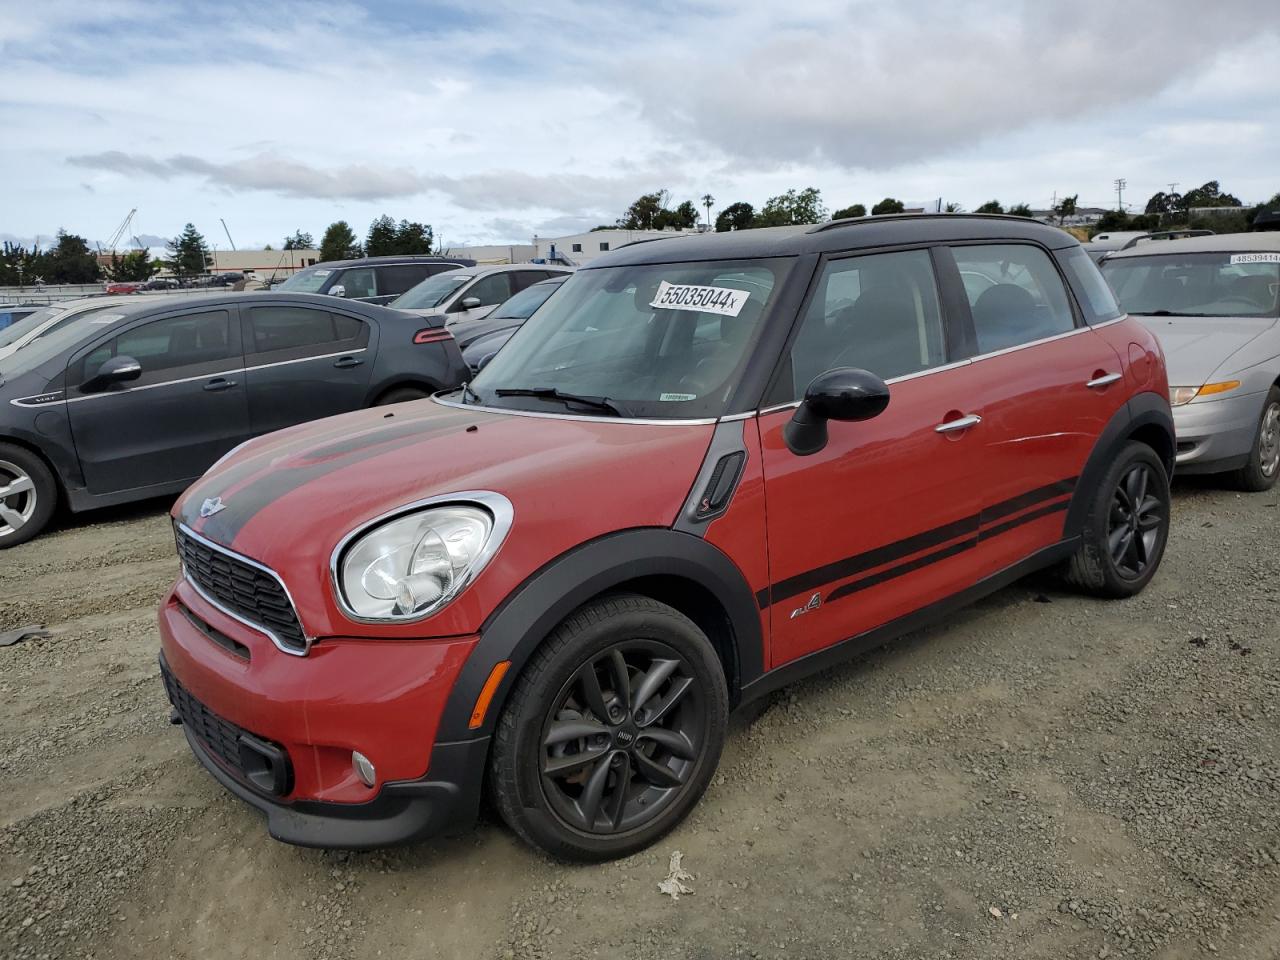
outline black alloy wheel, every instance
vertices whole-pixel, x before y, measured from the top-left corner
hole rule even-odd
[[[682,613],[651,598],[632,594],[614,594],[592,601],[571,614],[545,640],[522,671],[496,725],[489,771],[489,792],[504,821],[524,840],[566,860],[597,861],[628,855],[651,844],[676,826],[697,802],[713,776],[727,731],[728,694],[722,665],[708,637]]]
[[[708,715],[689,664],[673,648],[652,639],[623,640],[584,662],[560,691],[543,727],[542,788],[550,807],[566,826],[591,833],[613,833],[637,828],[654,819],[679,795],[707,738]]]
[[[1151,446],[1132,440],[1121,450],[1093,491],[1080,490],[1076,496],[1087,497],[1087,510],[1080,533],[1080,545],[1065,565],[1065,578],[1074,586],[1093,595],[1108,598],[1125,598],[1139,593],[1156,573],[1168,541],[1172,505],[1166,464]]]
[[[1115,490],[1109,518],[1108,547],[1113,562],[1121,575],[1133,579],[1141,577],[1157,554],[1168,512],[1168,505],[1154,492],[1157,486],[1151,466],[1144,462],[1135,462],[1125,472]]]

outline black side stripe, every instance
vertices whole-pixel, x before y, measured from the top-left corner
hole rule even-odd
[[[986,539],[1068,507],[1067,501],[989,529],[983,529],[986,524],[1040,503],[1072,493],[1078,478],[1072,477],[1044,486],[982,509],[979,513],[892,543],[821,566],[778,582],[757,592],[756,599],[761,609],[782,600],[896,561],[928,549],[941,546],[962,537],[966,539],[945,549],[918,559],[935,562],[963,551],[952,547],[967,549]],[[928,564],[911,563],[884,571],[864,581],[869,585],[892,578],[884,575],[900,569],[903,574]],[[852,592],[848,583],[837,590]]]

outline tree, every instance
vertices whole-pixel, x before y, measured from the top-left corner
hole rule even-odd
[[[363,251],[354,233],[348,223],[344,220],[339,220],[331,224],[326,230],[322,238],[320,249],[320,261],[327,262],[362,257]]]
[[[117,281],[144,281],[150,278],[158,269],[150,262],[146,249],[141,249],[129,252],[119,258],[113,251],[109,271],[110,278]]]
[[[711,227],[710,210],[716,199],[711,194],[707,193],[701,197],[701,202],[706,211],[705,221],[708,231]]]
[[[905,207],[903,203],[896,199],[887,197],[873,206],[871,210],[871,215],[879,215],[901,213],[904,211]]]
[[[1175,192],[1166,193],[1162,191],[1156,193],[1147,201],[1144,212],[1148,214],[1156,214],[1161,215],[1173,213],[1181,208],[1182,195]]]
[[[1107,210],[1094,225],[1093,232],[1110,232],[1130,229],[1131,220],[1128,214],[1123,211],[1115,210]]]
[[[402,219],[396,227],[396,247],[395,254],[400,255],[410,255],[431,254],[434,239],[432,226],[416,222],[410,222]]]
[[[943,212],[953,214],[961,213],[965,212],[962,204],[955,202],[948,202],[944,207]]]
[[[672,229],[691,229],[695,227],[698,219],[697,209],[692,201],[686,200],[673,210],[664,209],[659,211],[653,222],[654,228],[659,230]]]
[[[753,224],[754,227],[766,227],[797,224],[816,224],[827,217],[827,209],[822,202],[820,191],[812,186],[799,191],[790,188],[786,193],[768,199]]]
[[[997,200],[992,199],[982,204],[976,208],[975,213],[982,214],[1005,214],[1004,206]]]
[[[193,277],[204,273],[209,254],[209,249],[204,238],[191,223],[187,223],[179,237],[169,240],[166,245],[169,254],[168,265],[172,273],[179,278]]]
[[[313,236],[309,232],[305,232],[299,229],[292,235],[285,238],[282,249],[287,250],[295,250],[314,249],[315,244]]]
[[[87,242],[82,237],[59,230],[55,244],[43,257],[43,261],[38,266],[46,283],[69,284],[95,283],[100,277],[101,271],[97,258],[90,252]]]
[[[1221,192],[1219,181],[1213,180],[1183,194],[1176,209],[1184,213],[1189,213],[1194,208],[1223,207],[1242,207],[1241,201],[1233,195]]]
[[[715,221],[715,232],[727,232],[737,230],[750,229],[754,224],[754,208],[750,203],[742,202],[736,202],[725,208],[719,213]]]
[[[866,207],[860,203],[855,203],[848,207],[835,211],[831,215],[833,220],[854,218],[858,218],[866,216]]]
[[[660,214],[665,210],[669,195],[665,189],[653,193],[642,195],[628,207],[626,214],[617,221],[617,226],[624,229],[639,230],[647,230],[658,229],[656,222]]]
[[[397,228],[395,221],[389,216],[384,214],[373,221],[369,228],[364,245],[365,255],[371,257],[396,255]]]
[[[1008,209],[1008,215],[1034,219],[1034,213],[1031,207],[1025,203],[1020,203]]]
[[[1076,215],[1077,209],[1078,193],[1077,195],[1065,196],[1058,201],[1052,208],[1052,214],[1057,217],[1060,225],[1064,224],[1066,219]]]

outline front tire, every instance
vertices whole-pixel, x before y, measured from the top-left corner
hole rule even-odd
[[[1158,568],[1167,544],[1171,513],[1169,480],[1165,464],[1152,448],[1139,442],[1130,442],[1112,464],[1092,497],[1085,520],[1080,547],[1067,564],[1066,580],[1086,593],[1105,598],[1122,598],[1136,595],[1149,583]]]
[[[726,733],[728,701],[724,672],[709,639],[694,623],[673,608],[641,595],[617,594],[591,602],[565,619],[535,654],[518,681],[496,729],[490,769],[490,793],[506,824],[525,841],[565,860],[596,862],[624,856],[649,846],[674,828],[702,796],[717,766]]]
[[[9,444],[0,444],[0,549],[12,547],[34,538],[48,523],[56,508],[58,496],[57,484],[51,471],[40,458],[25,448]]]
[[[1261,492],[1271,489],[1280,477],[1280,387],[1272,386],[1264,404],[1248,462],[1233,474],[1234,483],[1239,489],[1249,492]]]

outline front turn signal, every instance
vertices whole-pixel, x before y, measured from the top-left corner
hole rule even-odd
[[[1222,394],[1238,388],[1242,382],[1237,380],[1225,381],[1207,384],[1200,387],[1172,387],[1170,391],[1172,405],[1177,406],[1184,405],[1197,398]]]

